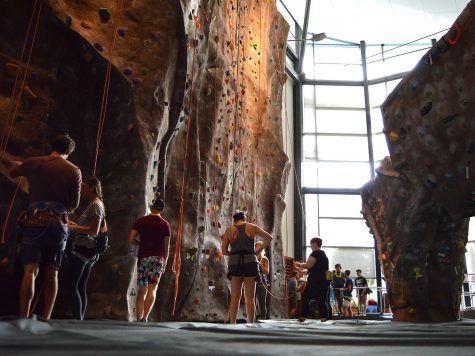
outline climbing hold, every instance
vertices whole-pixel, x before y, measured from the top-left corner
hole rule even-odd
[[[190,260],[194,260],[194,258],[198,250],[198,248],[196,247],[191,247],[193,248],[188,248],[186,251],[186,259]]]
[[[202,225],[198,227],[198,233],[203,233],[205,230],[205,226]]]
[[[206,89],[205,94],[208,98],[211,94],[212,92],[211,86],[208,86]]]
[[[432,107],[432,102],[430,101],[426,103],[423,107],[420,112],[422,114],[420,115],[425,115],[429,113],[431,111]]]
[[[137,78],[134,78],[132,81],[133,86],[136,87],[140,85],[141,84],[141,80]]]
[[[4,67],[6,71],[6,73],[10,76],[16,76],[17,73],[20,68],[17,64],[11,63],[6,63]]]
[[[201,26],[199,22],[197,21],[196,20],[195,25],[197,30],[199,30]]]
[[[260,171],[256,171],[256,176],[261,177],[262,176],[262,172]]]
[[[129,76],[133,74],[133,71],[129,68],[124,68],[122,71],[122,72],[125,76]]]
[[[125,29],[121,28],[118,28],[117,31],[118,35],[122,38],[126,37],[125,36]]]
[[[149,72],[148,68],[144,67],[140,69],[140,73],[142,76],[146,76],[150,73]]]
[[[71,27],[72,23],[72,17],[68,15],[68,16],[65,17],[65,24],[69,27]]]
[[[104,50],[103,46],[99,43],[95,42],[97,43],[94,43],[94,48],[100,52],[102,52]]]
[[[130,132],[134,129],[135,125],[134,123],[129,123],[131,124],[128,124],[127,128],[128,132]]]
[[[399,134],[395,131],[391,131],[390,135],[389,136],[390,140],[394,142],[398,141],[399,139]]]
[[[197,193],[195,192],[188,192],[188,197],[191,199],[195,199],[197,195]]]
[[[422,277],[423,276],[420,272],[420,268],[419,267],[415,267],[414,269],[415,275],[416,280]]]
[[[199,303],[200,305],[200,300],[197,296],[194,300],[194,304],[198,305]]]
[[[207,211],[208,214],[212,213],[211,212],[211,208],[208,208]]]
[[[85,20],[84,19],[81,23],[81,26],[86,29],[91,29],[92,27],[92,22]]]
[[[207,267],[206,266],[202,266],[201,268],[201,272],[204,273],[207,271]]]
[[[32,99],[36,99],[38,96],[27,86],[24,87],[24,92],[27,98]]]
[[[110,11],[106,8],[99,8],[98,12],[101,23],[107,23],[110,19],[110,15],[111,17]]]

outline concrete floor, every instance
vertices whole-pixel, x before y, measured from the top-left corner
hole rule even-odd
[[[300,323],[294,320],[265,321],[251,325],[244,324],[228,325],[198,322],[138,323],[104,320],[75,321],[71,320],[53,320],[48,322],[32,319],[14,319],[2,318],[0,322],[0,355],[75,355],[116,354],[139,355],[161,354],[165,355],[192,354],[249,354],[286,355],[295,353],[299,355],[380,355],[475,355],[475,320],[466,319],[458,322],[439,324],[423,324],[401,323],[386,320],[373,321],[365,320],[343,320],[323,322],[311,320]]]

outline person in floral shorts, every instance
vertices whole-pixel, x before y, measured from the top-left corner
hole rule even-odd
[[[129,245],[138,244],[137,263],[138,285],[139,285],[136,302],[137,321],[147,322],[150,313],[155,301],[157,288],[161,277],[165,270],[169,254],[169,249],[171,232],[170,225],[161,215],[165,205],[162,199],[157,198],[151,206],[151,212],[149,215],[139,218],[134,224],[129,234]]]

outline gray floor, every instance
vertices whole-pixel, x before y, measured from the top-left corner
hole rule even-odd
[[[294,320],[266,321],[251,325],[242,324],[228,325],[198,322],[142,323],[134,323],[106,320],[83,321],[61,320],[54,320],[47,322],[31,319],[2,319],[0,323],[0,355],[66,355],[111,354],[166,354],[254,354],[285,355],[293,353],[300,355],[374,355],[378,354],[397,355],[475,355],[475,320],[468,319],[458,322],[439,324],[421,324],[401,323],[390,321],[368,321],[346,320],[322,322],[310,320],[300,323]]]

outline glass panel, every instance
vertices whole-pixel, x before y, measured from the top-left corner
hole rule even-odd
[[[367,247],[374,248],[374,237],[369,233],[369,229],[363,219],[354,220],[342,219],[329,219],[321,218],[319,222],[320,224],[320,234],[326,246],[339,247],[344,247],[348,246],[355,247]],[[307,245],[309,245],[309,240],[307,240]]]
[[[315,75],[314,79],[341,80],[351,80],[355,81],[362,80],[361,52],[359,47],[344,45],[338,45],[324,44],[329,40],[321,42],[323,44],[315,44]]]
[[[468,241],[474,241],[475,243],[475,218],[470,218],[469,225]]]
[[[303,144],[304,160],[315,159],[316,159],[317,155],[316,150],[316,136],[312,135],[307,135],[303,136]]]
[[[316,90],[316,97],[317,101],[316,105],[319,107],[336,107],[341,108],[345,107],[358,108],[365,108],[364,99],[364,92],[363,87],[335,86],[315,86]]]
[[[323,160],[333,160],[356,161],[369,161],[368,148],[368,142],[366,137],[331,136],[318,136],[317,143],[318,159]]]
[[[355,278],[356,276],[356,269],[361,269],[364,276],[369,277],[376,277],[375,268],[375,256],[373,248],[335,248],[325,247],[325,240],[322,249],[324,250],[329,260],[330,271],[334,269],[334,265],[338,263],[342,266],[342,271],[349,269],[351,272],[350,277]]]
[[[303,127],[303,132],[306,133],[312,133],[316,132],[315,117],[315,110],[313,109],[308,108],[304,108]]]
[[[308,178],[315,182],[314,185],[320,188],[358,188],[365,184],[370,178],[370,168],[369,163],[335,162],[318,162],[318,170],[314,176]]]
[[[471,242],[466,245],[466,251],[467,249],[466,256],[467,274],[469,274],[469,279],[471,282],[475,282],[475,243]]]
[[[372,108],[371,111],[371,122],[372,132],[373,134],[383,132],[384,125],[383,123],[383,119],[381,111],[381,109],[378,105],[378,107]]]
[[[303,88],[304,108],[316,109],[315,108],[315,95],[314,86],[306,85],[304,85]]]
[[[324,110],[320,109],[316,111],[317,123],[317,128],[319,133],[343,133],[366,134],[367,132],[365,111],[347,110]]]
[[[317,167],[317,162],[305,162],[303,163],[302,164],[302,186],[305,187],[312,188],[316,188],[318,184]]]
[[[318,195],[312,194],[305,194],[305,210],[306,232],[306,240],[308,241],[314,237],[319,236],[318,217]]]
[[[370,106],[373,107],[382,105],[382,104],[387,97],[390,92],[388,91],[386,83],[382,83],[378,84],[370,85],[369,88]]]
[[[373,150],[374,160],[381,160],[385,158],[383,157],[389,156],[389,153],[385,135],[381,133],[379,134],[373,135]],[[377,167],[376,164],[375,167]]]
[[[320,204],[319,206],[320,210],[320,217],[353,217],[360,218],[362,217],[360,212],[362,208],[362,203],[360,195],[347,195],[325,194],[319,194]]]

